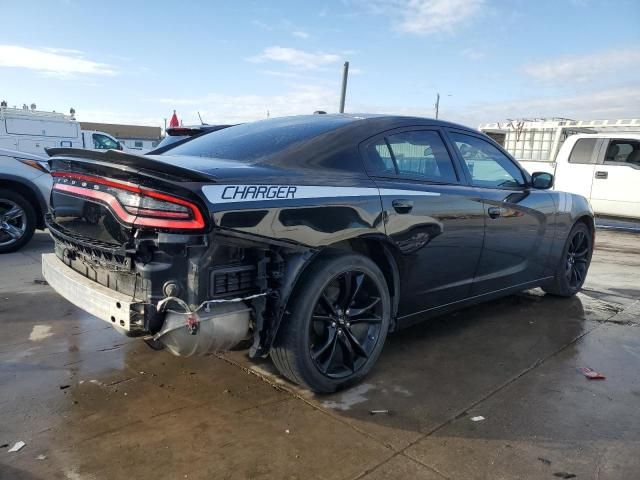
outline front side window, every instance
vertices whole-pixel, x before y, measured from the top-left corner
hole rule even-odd
[[[584,138],[576,141],[569,158],[569,163],[584,164],[588,164],[595,163],[595,159],[593,153],[597,140],[598,139]]]
[[[119,146],[118,143],[111,138],[105,135],[93,133],[92,137],[94,145],[94,149],[118,149]]]
[[[625,164],[629,164],[632,166],[640,167],[640,141],[630,140],[612,140],[609,145],[604,159],[605,163]]]
[[[454,132],[449,133],[455,146],[470,172],[473,186],[492,188],[515,188],[525,185],[525,180],[521,171],[505,154],[485,140],[473,136]]]

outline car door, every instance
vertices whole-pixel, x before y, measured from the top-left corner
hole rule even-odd
[[[367,161],[367,170],[380,190],[386,233],[397,248],[400,259],[401,298],[399,308],[399,317],[406,317],[465,298],[469,295],[474,274],[481,253],[483,238],[483,207],[476,195],[465,183],[463,174],[445,143],[439,129],[415,128],[392,131],[369,140],[362,148]]]
[[[569,192],[581,195],[588,199],[590,198],[592,189],[595,166],[603,141],[601,138],[579,138],[571,147],[567,145],[571,150],[568,155],[564,153],[564,149],[559,152],[557,165],[555,175],[555,189],[561,191]],[[566,159],[563,157],[567,155]]]
[[[476,135],[469,132],[449,129],[447,134],[472,185],[482,199],[485,224],[484,244],[471,292],[473,297],[525,284],[548,276],[552,267],[547,263],[554,236],[554,226],[556,207],[549,191],[530,189],[528,177],[508,155],[480,134]]]
[[[591,202],[594,210],[597,214],[623,217],[640,218],[640,191],[638,187],[640,183],[640,139],[611,139],[605,141],[593,175],[593,185],[591,193]]]

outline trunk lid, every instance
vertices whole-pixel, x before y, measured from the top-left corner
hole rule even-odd
[[[134,234],[137,228],[149,228],[168,231],[190,231],[203,230],[208,224],[200,197],[195,192],[193,186],[214,181],[210,175],[154,158],[110,150],[104,152],[75,149],[49,149],[51,170],[55,181],[51,196],[51,209],[47,220],[52,235],[62,242],[87,249],[96,249],[122,255],[131,248]]]

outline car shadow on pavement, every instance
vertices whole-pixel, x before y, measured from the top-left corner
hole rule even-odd
[[[583,294],[567,299],[553,297],[536,290],[511,296],[427,321],[390,335],[376,367],[361,383],[343,391],[328,395],[315,395],[282,379],[268,361],[249,362],[243,352],[230,352],[224,356],[253,370],[331,414],[351,422],[374,435],[389,433],[386,443],[400,447],[427,433],[436,431],[457,418],[471,417],[475,406],[514,384],[530,386],[546,363],[561,361],[559,379],[552,374],[544,378],[540,399],[549,398],[546,389],[563,391],[562,383],[568,378],[582,383],[585,378],[576,372],[584,342],[583,336],[616,313]],[[559,405],[555,405],[558,414],[565,415]],[[535,412],[522,412],[526,418]]]

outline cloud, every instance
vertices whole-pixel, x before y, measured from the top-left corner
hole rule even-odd
[[[486,52],[478,49],[479,48],[467,48],[460,51],[460,55],[467,59],[476,61],[479,60],[486,58]]]
[[[472,17],[477,13],[483,3],[483,0],[411,0],[407,3],[402,20],[397,26],[398,29],[404,32],[422,35],[443,32],[451,32],[458,26]]]
[[[114,75],[118,72],[113,66],[84,59],[80,51],[46,48],[38,49],[6,44],[0,46],[0,67],[30,69],[46,75],[65,78],[78,74],[97,75]]]
[[[248,60],[255,63],[261,63],[269,61],[281,62],[292,66],[307,69],[317,69],[323,66],[340,61],[341,57],[335,54],[321,53],[323,52],[314,53],[287,47],[274,46],[266,48],[262,53],[254,57],[249,58]]]
[[[120,110],[88,109],[86,110],[81,107],[77,109],[76,118],[80,121],[103,123],[128,124],[133,125],[159,126],[163,126],[163,118],[161,115],[155,116],[151,114],[142,114],[138,111],[134,112]],[[170,116],[168,111],[164,116]]]
[[[264,30],[268,31],[272,31],[274,30],[273,26],[264,22],[260,20],[255,20],[255,19],[251,21],[252,24]]]
[[[500,121],[509,118],[565,117],[580,120],[630,118],[637,117],[640,110],[640,86],[630,86],[589,92],[567,96],[553,96],[524,98],[507,102],[476,103],[463,110],[449,113],[444,111],[443,118],[460,122],[474,127],[481,123]]]
[[[477,15],[485,0],[358,0],[355,2],[360,4],[369,11],[374,14],[389,16],[392,18],[393,28],[401,32],[418,35],[426,35],[440,33],[452,33],[455,29],[470,20]]]
[[[308,39],[310,36],[310,34],[302,30],[292,31],[292,35],[298,38],[304,39]]]
[[[308,85],[296,85],[287,92],[275,95],[235,95],[211,94],[200,97],[188,98],[162,98],[157,101],[167,106],[167,112],[177,107],[179,116],[184,119],[184,123],[198,123],[197,110],[201,113],[204,120],[209,123],[237,123],[257,120],[266,118],[267,112],[273,117],[301,114],[310,114],[316,110],[337,111],[339,89],[311,84]]]
[[[528,64],[523,67],[524,73],[534,79],[542,82],[559,84],[565,82],[586,82],[598,79],[603,74],[610,78],[616,72],[634,72],[637,76],[637,67],[640,60],[640,48],[621,49],[610,50],[579,56],[570,56],[546,62]]]

